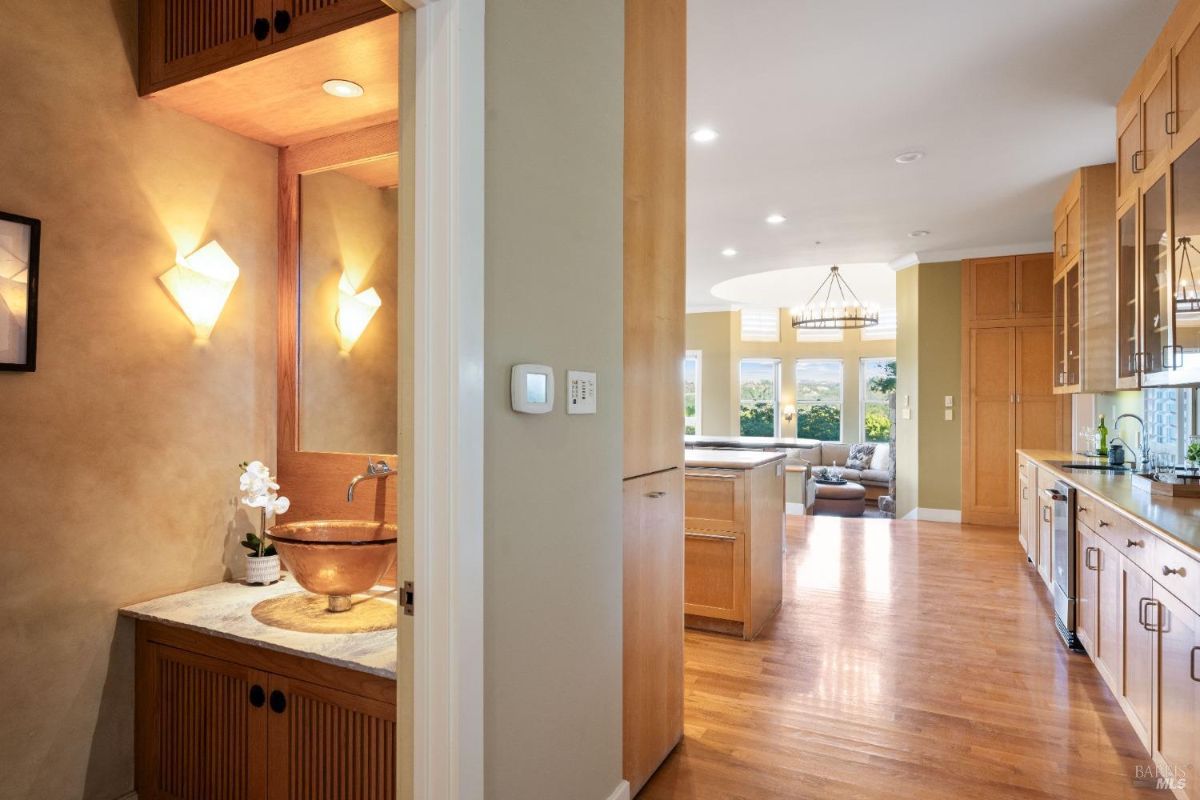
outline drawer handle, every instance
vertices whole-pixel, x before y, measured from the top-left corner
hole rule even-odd
[[[1110,526],[1110,523],[1102,519],[1098,521],[1098,527],[1102,528]]]
[[[1186,568],[1182,567],[1178,568],[1171,568],[1164,565],[1162,568],[1162,575],[1167,576],[1174,574],[1182,577],[1186,577]]]
[[[734,480],[738,477],[738,473],[722,472],[687,472],[684,476],[695,478],[711,479]]]
[[[1197,661],[1196,656],[1199,651],[1200,653],[1200,646],[1192,647],[1190,662],[1190,676],[1193,681],[1200,682],[1200,677],[1197,676],[1197,672],[1196,665]]]
[[[1138,547],[1145,547],[1144,541],[1138,540],[1127,539],[1126,546],[1127,548]]]
[[[1098,571],[1098,555],[1099,549],[1096,547],[1090,546],[1085,549],[1085,567],[1090,570]],[[1097,553],[1097,565],[1092,564],[1089,559],[1093,553]]]
[[[735,542],[738,538],[732,535],[690,532],[691,531],[684,533],[686,537],[718,541],[726,541]]]
[[[1090,508],[1083,506],[1077,506],[1077,512],[1081,514],[1090,512]]]
[[[660,499],[666,495],[666,491],[653,491],[645,493],[645,496],[652,499]]]

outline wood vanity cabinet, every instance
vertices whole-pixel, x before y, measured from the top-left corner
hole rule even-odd
[[[166,625],[138,621],[136,645],[136,789],[140,800],[216,799],[275,800],[392,800],[396,795],[396,684],[393,680]]]
[[[139,6],[139,93],[145,95],[175,84],[215,72],[394,12],[380,0],[204,0],[141,0]]]

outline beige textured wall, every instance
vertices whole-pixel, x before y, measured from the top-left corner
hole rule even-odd
[[[300,438],[301,450],[327,452],[391,453],[397,448],[397,190],[375,188],[336,171],[301,176],[301,326]],[[340,279],[344,271],[358,292],[374,287],[383,303],[349,354],[341,355],[339,331],[336,325]]]
[[[489,800],[559,799],[604,800],[621,781],[622,317],[623,3],[619,0],[488,0],[486,30],[486,131],[485,488],[485,791]],[[555,412],[537,417],[510,411],[510,367],[523,361],[553,365],[559,382]],[[562,382],[569,367],[598,373],[598,414],[567,417]]]
[[[909,269],[917,271],[919,290],[919,386],[915,401],[919,418],[919,506],[925,508],[958,510],[961,506],[961,261],[921,264]],[[944,399],[948,395],[954,398],[954,419],[946,421]]]
[[[920,417],[918,412],[920,352],[919,337],[922,320],[919,316],[919,273],[917,267],[910,267],[897,273],[897,391],[896,467],[897,471],[896,516],[903,517],[918,507],[920,471],[919,453]]]
[[[234,506],[238,461],[274,453],[276,152],[137,98],[131,65],[136,27],[135,0],[78,0],[69,4],[0,0],[0,93],[4,105],[0,155],[0,208],[43,219],[38,372],[0,375],[0,648],[0,798],[7,800],[111,800],[133,789],[132,626],[117,619],[118,606],[219,580],[247,519]],[[208,345],[194,345],[191,328],[155,280],[176,258],[215,237],[241,268],[241,276]]]
[[[780,309],[780,342],[742,342],[740,336],[740,316],[738,312],[707,312],[687,315],[686,345],[688,350],[702,350],[702,408],[701,433],[708,435],[737,435],[739,419],[739,361],[746,358],[776,358],[782,360],[781,407],[795,402],[795,363],[797,359],[824,358],[841,359],[843,363],[843,440],[861,439],[860,358],[895,356],[896,340],[863,340],[858,330],[846,330],[842,342],[797,342],[788,309]],[[781,435],[794,437],[796,423],[781,420]]]

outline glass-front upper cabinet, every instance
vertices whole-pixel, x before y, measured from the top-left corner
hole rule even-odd
[[[1119,217],[1117,235],[1117,311],[1116,316],[1117,388],[1122,389],[1135,389],[1139,387],[1137,281],[1137,227],[1138,207],[1135,200]]]
[[[1080,262],[1077,257],[1065,274],[1066,291],[1066,379],[1068,388],[1072,391],[1079,391],[1081,384],[1081,305]]]
[[[1174,383],[1185,384],[1200,383],[1200,248],[1200,140],[1176,159],[1172,166],[1172,258],[1175,275],[1173,304],[1174,308],[1174,336],[1175,354],[1179,362],[1177,374],[1172,377]]]
[[[1168,235],[1167,182],[1165,174],[1142,194],[1141,296],[1141,357],[1143,373],[1142,381],[1145,386],[1169,385],[1175,380],[1172,374],[1180,364],[1177,351],[1173,348],[1172,333],[1173,302],[1172,293],[1171,250]]]
[[[1053,286],[1053,346],[1054,370],[1053,388],[1055,393],[1064,393],[1067,385],[1066,355],[1065,351],[1066,335],[1066,277],[1065,273],[1055,278]]]

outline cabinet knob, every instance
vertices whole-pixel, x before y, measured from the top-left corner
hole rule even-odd
[[[271,27],[268,19],[264,18],[256,18],[253,27],[253,32],[254,36],[257,41],[263,41],[267,39],[270,34]]]
[[[291,17],[290,13],[285,10],[281,9],[276,11],[274,18],[274,28],[276,32],[281,34],[286,32],[290,28]]]
[[[665,491],[650,491],[652,492],[647,492],[645,496],[652,499],[658,499],[663,497],[667,494]]]
[[[249,702],[256,708],[261,708],[266,701],[266,693],[262,686],[256,684],[251,687],[249,694]]]
[[[1127,548],[1138,547],[1144,547],[1144,542],[1140,540],[1127,539],[1126,546]]]
[[[1107,527],[1111,524],[1110,523],[1104,520],[1099,520],[1098,523],[1098,527],[1102,528]]]
[[[1186,570],[1184,567],[1176,568],[1171,568],[1164,565],[1162,568],[1162,572],[1163,576],[1178,575],[1182,577],[1186,575]]]
[[[284,693],[278,690],[273,690],[270,695],[270,707],[273,712],[281,714],[286,710],[287,702]]]

